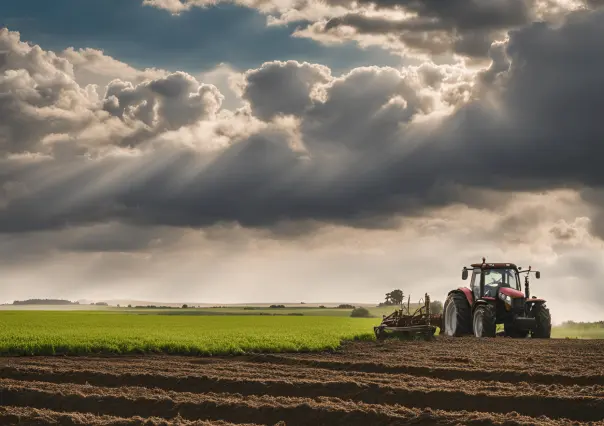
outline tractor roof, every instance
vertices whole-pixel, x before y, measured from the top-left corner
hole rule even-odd
[[[478,268],[483,267],[486,269],[518,269],[516,265],[512,263],[495,263],[487,262],[483,264],[481,263],[470,264],[474,268]]]

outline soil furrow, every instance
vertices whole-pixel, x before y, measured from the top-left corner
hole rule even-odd
[[[539,396],[506,396],[494,394],[470,394],[463,392],[393,388],[382,388],[375,386],[359,386],[353,387],[348,384],[331,383],[324,387],[311,387],[298,384],[274,383],[268,384],[243,382],[230,388],[230,395],[218,387],[213,391],[222,392],[230,398],[270,398],[277,400],[299,399],[306,400],[329,397],[340,402],[361,403],[375,410],[384,410],[399,405],[411,408],[429,408],[453,411],[460,410],[503,413],[514,411],[529,416],[538,416],[544,414],[551,418],[566,418],[579,421],[592,421],[601,420],[604,409],[604,398],[576,397],[572,398]],[[126,392],[130,394],[138,393],[144,396],[149,394],[162,396],[162,401],[172,398],[181,398],[185,396],[190,400],[203,401],[207,394],[167,391],[152,389],[131,387],[107,388],[66,383],[60,384],[41,382],[20,382],[8,379],[0,379],[0,385],[5,399],[9,394],[16,398],[14,389],[17,385],[22,392],[57,392],[70,393],[75,391],[87,393],[95,392],[111,398]],[[102,413],[129,417],[136,415],[137,411],[127,412],[109,412]],[[178,413],[159,414],[160,417],[174,416]],[[87,411],[73,405],[74,411]],[[7,404],[22,405],[14,401],[7,401]],[[52,406],[41,405],[40,407],[54,409]],[[239,421],[234,419],[224,418],[224,420]],[[131,406],[132,411],[137,407]],[[152,413],[145,416],[157,415]]]
[[[128,374],[156,375],[178,377],[197,377],[201,379],[231,379],[251,381],[269,381],[273,380],[286,381],[353,381],[359,383],[399,386],[423,384],[440,388],[456,388],[491,389],[496,386],[500,391],[509,390],[516,392],[517,387],[521,384],[523,393],[536,393],[604,396],[604,381],[598,376],[566,376],[553,384],[551,375],[546,380],[533,374],[529,375],[521,373],[513,372],[513,378],[505,375],[510,372],[501,371],[465,370],[460,374],[458,369],[428,369],[421,374],[407,374],[406,371],[417,372],[409,366],[387,366],[369,363],[348,363],[332,360],[323,361],[292,358],[275,355],[263,355],[255,357],[220,359],[197,359],[198,363],[181,359],[179,363],[170,362],[171,357],[153,358],[148,359],[146,364],[138,361],[128,364],[128,358],[113,361],[95,358],[63,358],[59,359],[41,358],[36,362],[31,362],[28,358],[12,359],[4,369],[17,369],[24,374],[30,372],[37,374],[45,373],[64,374],[75,372],[95,374],[102,373],[115,375]],[[11,378],[16,373],[7,370]],[[391,369],[385,375],[382,369]],[[358,370],[375,370],[374,372],[356,371]],[[466,374],[469,378],[457,376]]]
[[[502,396],[530,395],[539,397],[550,396],[576,397],[583,396],[604,397],[604,386],[595,385],[587,386],[576,386],[546,385],[523,383],[520,391],[515,384],[496,382],[429,379],[419,380],[414,376],[383,377],[383,375],[366,373],[348,374],[335,374],[329,370],[307,370],[305,376],[295,377],[275,373],[271,365],[260,375],[254,374],[249,376],[241,371],[234,375],[227,375],[218,373],[189,375],[181,374],[176,375],[151,369],[134,371],[127,371],[119,369],[108,370],[76,369],[71,364],[60,368],[37,367],[0,367],[0,377],[24,381],[39,381],[53,383],[65,383],[88,384],[107,387],[138,386],[167,390],[199,393],[212,392],[228,392],[248,395],[301,396],[305,397],[322,396],[332,396],[351,399],[359,398],[359,393],[365,389],[371,389],[376,400],[384,401],[382,394],[390,395],[398,390],[410,388],[421,391],[429,391],[435,389],[446,391],[460,390],[470,394],[493,393]],[[363,402],[377,403],[364,397]],[[331,373],[328,378],[324,372]]]
[[[192,426],[259,426],[252,424],[240,424],[228,423],[221,421],[189,421],[179,417],[171,419],[164,419],[156,417],[144,418],[139,416],[127,418],[103,415],[99,416],[94,414],[77,412],[61,412],[44,409],[39,409],[28,407],[5,406],[0,408],[0,424],[19,424],[35,426],[39,425],[58,424],[67,426],[74,425],[107,426],[124,426],[128,425],[163,426],[173,425]]]
[[[207,395],[196,400],[192,400],[184,396],[173,399],[167,396],[151,395],[144,397],[137,393],[135,397],[125,396],[129,393],[115,395],[97,394],[94,389],[84,392],[80,389],[77,393],[54,392],[35,388],[21,388],[9,387],[2,390],[3,399],[16,407],[24,404],[44,407],[51,410],[72,410],[76,408],[80,411],[125,418],[146,417],[216,420],[220,419],[232,422],[252,422],[264,424],[306,425],[352,425],[455,424],[504,424],[508,425],[533,424],[568,424],[568,420],[555,421],[543,416],[537,419],[519,415],[515,412],[509,413],[505,416],[489,413],[447,412],[432,409],[414,410],[403,407],[375,407],[322,398],[317,400],[254,398],[241,399],[234,396]]]
[[[456,380],[493,381],[513,383],[527,382],[545,384],[578,385],[585,386],[597,383],[604,383],[604,375],[587,375],[577,376],[506,370],[483,370],[452,368],[441,368],[430,366],[408,365],[390,365],[373,362],[354,362],[298,358],[275,355],[246,356],[246,361],[250,362],[289,365],[298,366],[303,365],[313,368],[331,369],[337,371],[349,371],[386,374],[402,374],[448,380]]]
[[[332,405],[311,400],[278,400],[239,398],[235,395],[221,396],[209,394],[193,399],[188,398],[184,395],[173,399],[166,395],[162,398],[154,395],[132,397],[125,395],[96,394],[66,393],[34,388],[25,388],[7,387],[2,389],[2,396],[6,404],[17,406],[29,406],[42,407],[54,410],[63,410],[91,412],[122,417],[131,417],[138,416],[149,417],[153,416],[167,419],[179,416],[186,419],[223,420],[233,422],[257,422],[263,424],[274,424],[280,421],[285,421],[287,425],[309,424],[324,425],[344,424],[349,425],[366,424],[381,425],[404,424],[405,417],[385,408],[367,409],[363,407],[347,407],[342,404]]]

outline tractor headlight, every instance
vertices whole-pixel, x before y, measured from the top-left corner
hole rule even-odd
[[[508,295],[502,294],[504,293],[499,293],[499,298],[504,302],[506,310],[511,310],[512,300],[512,298]]]

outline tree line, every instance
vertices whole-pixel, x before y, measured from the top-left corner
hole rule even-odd
[[[68,300],[58,299],[30,299],[22,301],[15,300],[12,305],[79,305],[79,302],[73,302]]]

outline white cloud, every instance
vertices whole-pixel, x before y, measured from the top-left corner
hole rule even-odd
[[[101,88],[107,86],[112,80],[117,79],[130,82],[134,84],[138,84],[148,80],[153,80],[166,77],[169,73],[168,71],[159,69],[152,69],[140,70],[106,55],[100,50],[88,48],[82,49],[67,48],[59,55],[67,60],[73,66],[73,76],[75,80],[80,86],[84,87],[90,84],[96,85]]]

